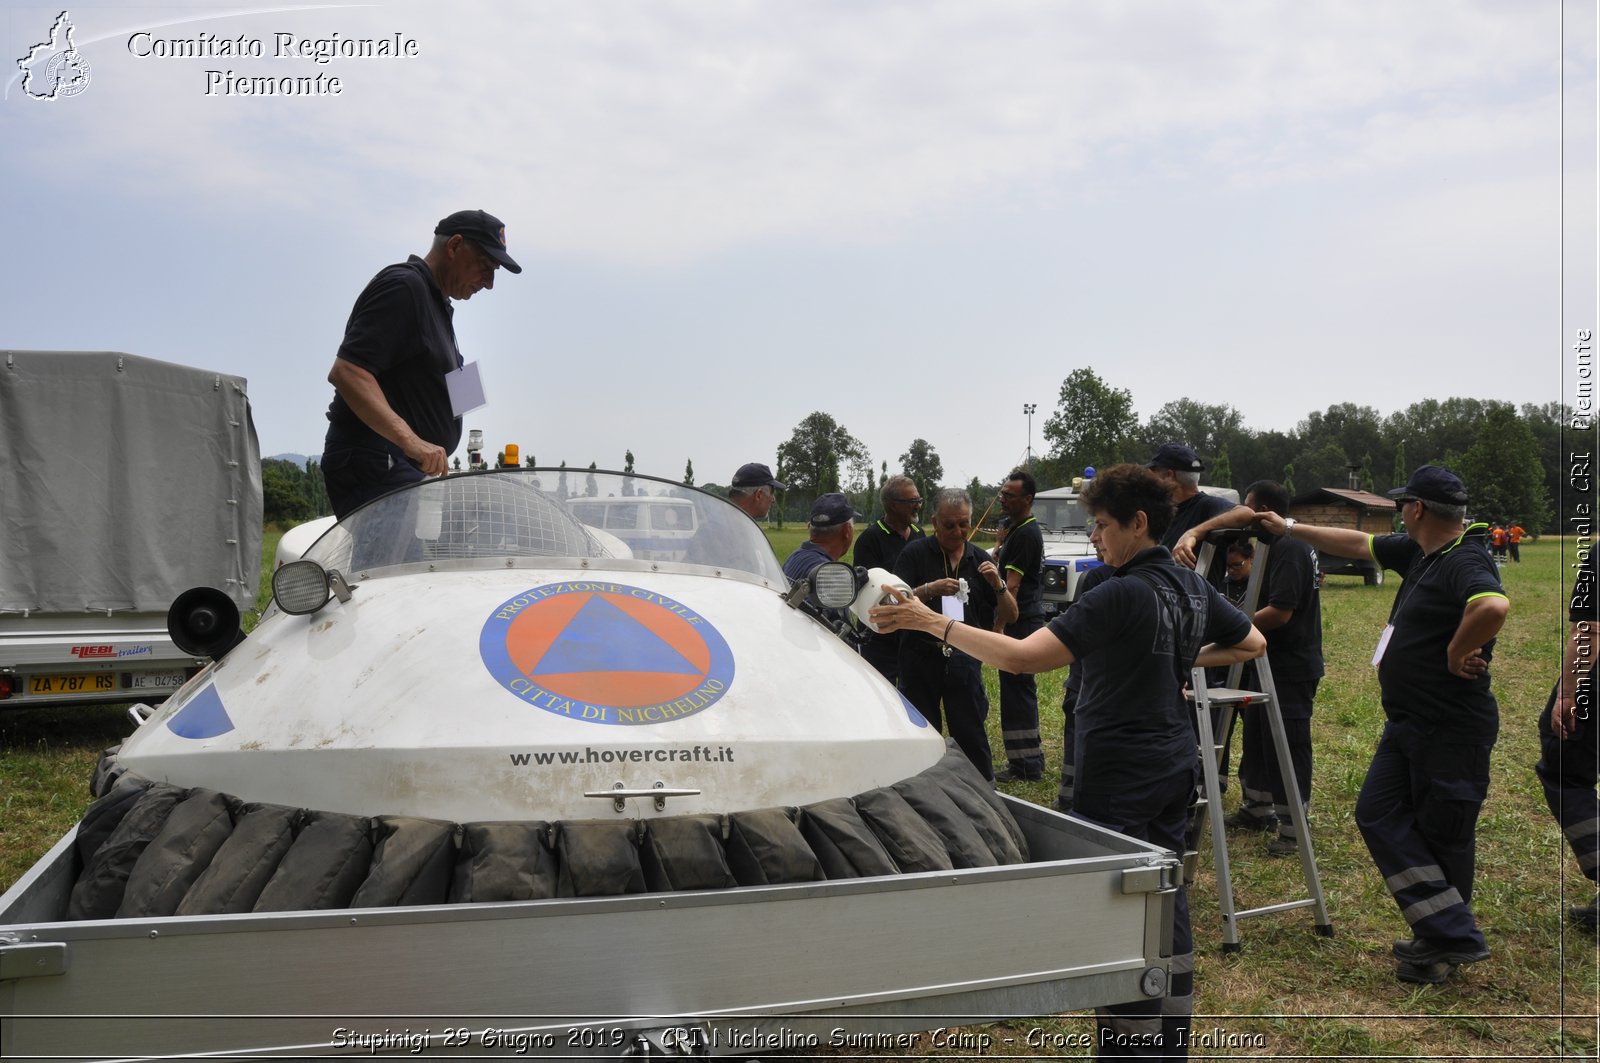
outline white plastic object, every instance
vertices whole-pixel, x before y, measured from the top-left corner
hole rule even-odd
[[[907,595],[911,595],[911,588],[903,580],[883,568],[875,567],[868,571],[866,582],[860,590],[849,609],[859,621],[875,633],[879,632],[879,628],[869,620],[869,613],[871,609],[881,604],[892,604],[892,598],[881,589],[886,583]]]

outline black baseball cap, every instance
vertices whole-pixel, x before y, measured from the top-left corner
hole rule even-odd
[[[523,269],[506,251],[505,225],[499,219],[480,209],[455,212],[440,221],[434,231],[435,235],[446,236],[461,235],[470,240],[493,259],[512,273],[519,274]]]
[[[1146,463],[1148,468],[1154,469],[1163,468],[1177,471],[1196,472],[1204,471],[1205,466],[1195,451],[1186,445],[1175,442],[1169,442],[1161,445],[1151,459]]]
[[[775,490],[786,490],[786,485],[777,480],[768,466],[760,463],[747,463],[739,468],[734,475],[730,486],[734,488],[770,487]]]
[[[1425,465],[1417,468],[1405,485],[1387,492],[1390,497],[1404,501],[1413,499],[1433,502],[1445,505],[1465,505],[1468,499],[1464,484],[1460,478],[1444,467],[1435,465]]]
[[[840,526],[859,517],[842,493],[829,493],[820,496],[814,501],[809,520],[809,526],[814,529],[825,529]]]

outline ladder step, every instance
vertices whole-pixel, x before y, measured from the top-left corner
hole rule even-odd
[[[1312,898],[1308,897],[1292,901],[1243,910],[1239,910],[1234,913],[1235,919],[1242,919],[1260,915],[1270,914],[1313,906],[1316,901]]]

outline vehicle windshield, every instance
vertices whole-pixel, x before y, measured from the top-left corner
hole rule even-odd
[[[677,484],[648,477],[600,471],[539,468],[470,473],[427,480],[369,503],[348,516],[307,550],[306,558],[345,572],[368,574],[375,569],[411,563],[524,557],[591,558],[683,563],[746,572],[786,586],[774,552],[761,530],[745,513],[721,498]]]
[[[1035,496],[1033,512],[1043,530],[1054,532],[1070,531],[1088,534],[1088,523],[1087,516],[1076,497],[1070,498],[1044,498]]]

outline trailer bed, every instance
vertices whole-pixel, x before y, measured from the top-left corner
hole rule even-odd
[[[644,1030],[684,1028],[685,1047],[720,1055],[844,1045],[891,1054],[900,1033],[1095,1007],[1164,993],[1177,865],[1173,854],[1008,797],[1032,850],[1032,862],[1010,866],[727,890],[448,906],[60,922],[76,871],[70,833],[0,900],[0,1048],[4,1058],[128,1059],[194,1052],[213,1058],[356,1054],[618,1055]]]

